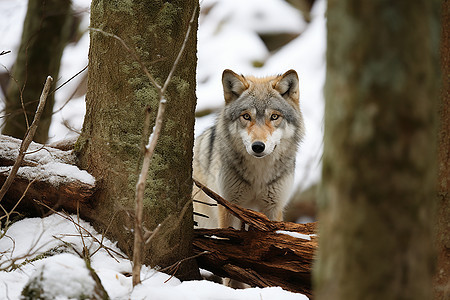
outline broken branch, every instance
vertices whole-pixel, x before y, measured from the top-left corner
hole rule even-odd
[[[31,125],[28,129],[22,142],[20,147],[18,156],[13,166],[0,191],[0,202],[10,187],[14,179],[26,153],[25,153],[31,143],[36,131],[42,114],[44,109],[47,98],[53,79],[52,77],[48,76],[44,85],[43,91],[42,91],[39,102],[33,121]]]

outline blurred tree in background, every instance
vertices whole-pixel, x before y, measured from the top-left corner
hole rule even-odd
[[[317,299],[430,299],[432,294],[431,281],[434,269],[433,234],[436,182],[436,159],[437,105],[439,97],[439,0],[397,1],[328,0],[327,71],[325,94],[326,102],[322,189],[319,204],[320,240],[315,276]]]
[[[71,5],[71,0],[29,0],[27,12],[25,19],[20,47],[12,72],[6,92],[6,103],[5,107],[6,119],[1,133],[22,139],[33,119],[46,77],[51,76],[57,81],[60,65],[61,57],[70,35],[72,22]],[[39,126],[34,137],[35,142],[45,143],[48,138],[48,132],[52,118],[54,99],[54,93],[51,93],[48,97],[44,112],[41,117]]]
[[[450,1],[442,0],[441,51],[441,64],[442,76],[441,99],[439,107],[440,124],[439,128],[438,161],[438,204],[436,228],[436,237],[438,256],[434,285],[435,295],[435,299],[440,300],[450,299],[450,197],[449,193],[450,165],[450,74],[449,70],[450,66]]]

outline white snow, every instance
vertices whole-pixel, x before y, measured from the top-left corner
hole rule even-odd
[[[34,167],[25,166],[18,169],[17,176],[28,179],[30,181],[35,179],[40,180],[44,180],[56,187],[62,184],[69,183],[75,181],[80,181],[87,184],[91,185],[95,185],[95,178],[86,171],[82,170],[75,166],[57,162],[52,162]],[[9,170],[9,167],[0,167],[0,172],[4,172]]]
[[[312,23],[306,24],[298,11],[282,0],[202,0],[199,31],[198,30],[197,109],[218,109],[224,105],[221,81],[223,69],[229,68],[238,73],[262,76],[283,73],[289,69],[296,69],[300,78],[300,101],[306,127],[306,135],[297,156],[296,185],[304,189],[320,180],[320,164],[322,149],[324,102],[322,92],[325,76],[325,0],[316,0],[312,13]],[[166,282],[169,276],[146,267],[142,269],[142,278],[148,278],[133,290],[130,277],[123,274],[131,272],[131,262],[115,253],[112,257],[102,248],[91,238],[84,234],[84,242],[92,254],[92,265],[112,299],[222,299],[307,299],[304,295],[290,293],[277,288],[236,290],[207,281],[183,282],[173,278]],[[57,216],[51,216],[43,219],[28,219],[15,223],[0,240],[0,269],[4,269],[13,258],[21,257],[32,250],[32,258],[38,254],[62,245],[61,239],[69,243],[81,254],[82,244],[78,229],[70,222]],[[85,112],[84,96],[66,102],[83,77],[78,76],[55,93],[55,112],[50,131],[50,142],[72,137],[81,129]],[[27,4],[26,0],[0,1],[0,51],[12,50],[9,54],[0,56],[0,67],[10,70],[17,54]],[[43,259],[20,267],[9,272],[0,271],[0,299],[17,299],[23,287],[35,270],[48,259]],[[89,36],[86,32],[78,43],[69,45],[64,51],[60,73],[56,86],[60,85],[86,66],[89,43]],[[80,181],[93,182],[91,175],[68,168],[61,171],[59,163],[49,163],[59,157],[57,152],[50,154],[44,149],[26,156],[44,166],[40,172],[64,171],[66,176],[77,176]],[[276,32],[294,33],[301,34],[281,49],[270,53],[258,35]],[[80,30],[86,31],[89,24],[89,12],[90,0],[73,0],[76,10],[83,18]],[[215,116],[210,115],[196,120],[196,136],[214,122]],[[80,224],[100,240],[101,236],[86,222],[80,220]],[[0,152],[12,146],[2,137]],[[111,241],[103,240],[104,244],[121,253]],[[60,163],[68,159],[61,154]],[[30,149],[38,150],[33,143]],[[23,256],[16,263],[24,262]],[[4,102],[0,101],[0,110]]]
[[[71,182],[77,180],[87,184],[94,185],[95,183],[95,178],[87,172],[71,164],[75,164],[75,156],[70,152],[46,147],[42,148],[42,145],[32,142],[29,146],[26,152],[25,159],[37,165],[35,166],[24,166],[18,169],[17,175],[30,180],[39,179],[45,179],[54,186],[58,186],[63,183]],[[21,140],[16,139],[8,136],[0,135],[1,140],[0,147],[0,152],[4,153],[4,156],[11,160],[15,160],[18,156]],[[11,167],[0,167],[0,172],[8,172]]]
[[[309,235],[296,232],[288,231],[279,230],[275,233],[288,235],[292,237],[297,238],[308,240],[311,240],[311,236],[315,236],[313,235]]]
[[[31,275],[29,281],[33,282],[31,288],[36,287],[35,281],[39,282],[39,287],[45,287],[44,291],[42,295],[46,299],[59,299],[76,298],[82,295],[91,295],[93,292],[95,287],[95,283],[88,270],[83,259],[72,254],[64,253],[36,262],[36,269]]]
[[[26,13],[27,4],[27,0],[3,1],[0,4],[1,9],[0,28],[0,51],[12,51],[12,53],[17,53],[19,47],[23,24]],[[1,67],[6,67],[10,70],[15,60],[15,55],[8,54],[6,55],[0,56],[0,62],[3,66]],[[3,100],[0,104],[3,105]]]
[[[70,296],[69,287],[74,292],[79,289],[91,289],[92,283],[84,266],[84,261],[79,258],[77,253],[82,253],[83,245],[89,250],[92,268],[95,270],[111,299],[152,299],[171,300],[188,299],[209,300],[220,299],[253,300],[267,299],[292,300],[304,300],[309,298],[303,295],[289,292],[278,287],[266,288],[253,288],[242,290],[236,290],[216,283],[205,281],[192,281],[182,282],[175,277],[159,272],[145,266],[141,270],[142,283],[133,289],[131,276],[123,275],[131,273],[132,267],[130,262],[112,242],[104,238],[92,228],[90,224],[73,216],[62,217],[56,214],[45,218],[30,218],[14,223],[0,240],[0,282],[2,286],[0,290],[0,299],[18,299],[22,289],[30,278],[44,270],[46,291],[53,296],[60,295]],[[53,255],[47,258],[32,260],[42,253],[48,253],[53,249]],[[12,268],[8,265],[16,258],[15,265],[20,267]],[[102,240],[103,248],[93,239],[91,235],[99,241]],[[62,249],[71,253],[58,254]],[[75,225],[74,222],[78,223],[81,227]],[[23,263],[27,260],[33,262]],[[104,248],[109,248],[109,253]]]

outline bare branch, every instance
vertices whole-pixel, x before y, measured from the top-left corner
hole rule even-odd
[[[88,68],[88,65],[86,65],[83,69],[78,72],[70,78],[56,88],[51,92],[53,94],[54,93],[68,83],[72,80],[79,75]]]
[[[167,101],[164,97],[167,88],[183,53],[189,37],[191,29],[197,10],[197,6],[196,6],[191,17],[185,37],[182,45],[166,80],[162,88],[154,80],[148,72],[142,62],[138,60],[150,80],[158,91],[160,99],[157,115],[155,122],[154,131],[150,134],[148,143],[145,149],[144,157],[140,175],[136,187],[136,198],[135,231],[135,235],[133,257],[133,269],[132,273],[133,279],[133,287],[141,282],[140,276],[141,264],[141,254],[144,241],[142,226],[143,208],[143,202],[146,182],[151,160],[161,132]],[[158,228],[154,230],[153,235],[154,235],[160,230]],[[150,237],[147,241],[152,239]],[[138,59],[137,56],[134,58]]]
[[[51,207],[40,201],[34,201],[37,203],[45,207],[54,213],[63,218],[73,223],[79,232],[79,233],[83,232],[90,237],[97,243],[99,244],[99,249],[101,248],[105,249],[105,250],[110,257],[117,261],[117,260],[112,253],[122,258],[127,258],[119,252],[111,248],[104,245],[103,242],[103,235],[101,241],[85,228],[77,222],[69,215],[59,212],[55,210]],[[94,252],[94,253],[98,251],[98,249]]]
[[[96,31],[94,32],[99,32],[107,36],[114,38],[119,41],[122,45],[133,57],[139,64],[151,83],[159,90],[157,91],[161,91],[161,87],[155,80],[143,63],[139,58],[133,49],[128,46],[123,39],[116,35],[111,33],[106,32],[100,29],[96,28],[89,27],[89,30]]]
[[[195,259],[203,255],[211,253],[208,251],[204,251],[183,259],[165,268],[158,270],[161,272],[167,273],[171,273],[171,276],[163,283],[167,283],[170,279],[172,279],[178,270],[180,265],[184,262],[188,260]]]
[[[171,70],[161,90],[161,95],[165,95],[164,94],[169,84],[175,70],[181,58],[182,54],[183,53],[189,37],[193,22],[194,22],[197,11],[197,6],[196,6],[191,17],[187,31],[181,48],[175,60]]]
[[[4,215],[0,217],[0,221],[4,218],[6,217],[6,220],[4,224],[5,227],[8,227],[11,215],[12,214],[23,199],[28,191],[30,187],[36,180],[37,179],[33,179],[32,182],[31,180],[23,193],[21,197],[15,204],[12,209],[8,212],[0,205],[5,214],[6,215]]]
[[[18,156],[9,175],[5,181],[0,191],[0,203],[1,201],[11,185],[23,160],[26,151],[31,143],[36,131],[42,114],[44,109],[47,98],[53,79],[52,77],[48,76],[41,94],[39,102],[33,121],[31,125],[28,129],[22,142],[20,147]]]

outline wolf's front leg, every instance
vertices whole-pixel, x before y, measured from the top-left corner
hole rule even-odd
[[[219,227],[222,228],[227,228],[232,227],[235,229],[241,229],[242,223],[241,221],[228,212],[226,208],[220,205],[218,206],[219,214]]]
[[[267,207],[266,208],[261,211],[271,220],[274,221],[283,221],[283,206],[279,205],[275,205]]]
[[[269,194],[267,198],[263,199],[261,199],[261,202],[260,211],[266,215],[270,220],[275,221],[283,221],[283,214],[285,205],[287,201],[284,199],[277,196],[279,195]]]
[[[293,174],[289,174],[284,177],[280,178],[279,180],[268,187],[266,191],[265,197],[261,198],[260,207],[260,211],[264,213],[270,220],[275,221],[283,221],[284,208],[287,204],[289,200],[293,179]]]

